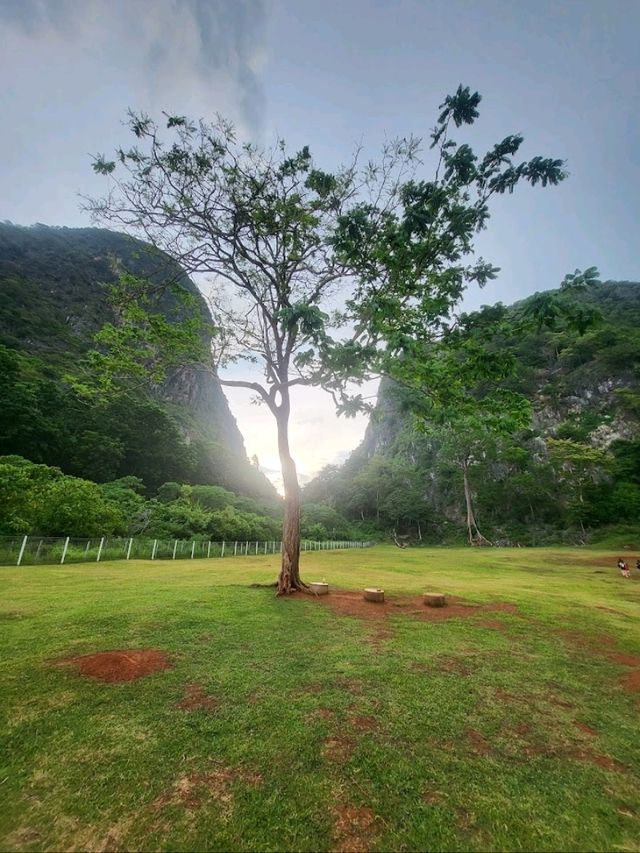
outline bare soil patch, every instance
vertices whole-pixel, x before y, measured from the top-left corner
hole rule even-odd
[[[332,763],[336,763],[341,764],[346,762],[350,757],[353,751],[355,744],[354,738],[340,734],[326,738],[323,744],[321,752],[324,759]]]
[[[640,692],[640,656],[617,651],[615,639],[608,635],[601,635],[592,638],[574,631],[559,629],[558,633],[571,643],[587,651],[594,656],[603,657],[619,665],[637,668],[632,672],[624,675],[618,680],[624,691],[631,693]]]
[[[197,710],[216,711],[220,704],[218,700],[212,696],[205,694],[201,685],[196,683],[188,685],[184,698],[176,706],[182,710]]]
[[[306,694],[315,695],[321,693],[323,689],[322,685],[314,684],[310,684],[303,688],[299,691]]]
[[[171,668],[171,662],[166,652],[155,649],[128,649],[101,652],[67,659],[58,663],[74,666],[81,676],[108,683],[125,682],[136,680],[145,676]]]
[[[640,657],[623,653],[620,654],[616,653],[607,654],[608,658],[616,663],[629,667],[640,667]]]
[[[335,853],[366,853],[370,850],[372,839],[375,833],[376,821],[375,816],[371,809],[363,806],[356,806],[348,804],[341,804],[334,809],[335,820],[334,825]]]
[[[305,721],[309,723],[314,722],[318,720],[322,720],[329,721],[333,720],[334,715],[332,711],[328,709],[324,708],[319,708],[312,711],[305,716]]]
[[[599,732],[590,726],[589,725],[579,721],[574,721],[574,726],[584,733],[592,737],[597,737]]]
[[[462,676],[467,676],[471,675],[472,670],[468,662],[459,657],[440,655],[435,661],[437,668],[442,671],[456,674]]]
[[[195,773],[183,776],[177,779],[171,791],[161,796],[154,804],[154,808],[158,809],[167,805],[176,804],[182,805],[185,809],[191,811],[199,808],[207,801],[213,800],[219,804],[224,815],[228,816],[233,809],[233,794],[231,788],[232,783],[240,782],[250,787],[257,787],[263,782],[260,774],[249,771],[226,768],[219,768],[211,771]]]
[[[466,732],[466,736],[470,743],[472,751],[480,755],[487,755],[492,753],[492,746],[483,735],[474,729],[468,729]]]
[[[568,757],[578,761],[594,764],[606,770],[623,773],[628,772],[628,768],[620,762],[610,756],[587,749],[588,750],[578,750],[568,753]]]
[[[452,596],[447,596],[447,605],[439,608],[425,607],[422,596],[408,597],[386,595],[385,601],[378,603],[365,601],[361,592],[337,589],[333,589],[328,595],[311,597],[303,594],[295,593],[284,600],[311,600],[328,607],[336,614],[374,621],[383,620],[390,615],[404,614],[426,622],[436,622],[468,617],[487,612],[505,612],[518,614],[518,606],[508,602],[492,602],[485,604],[473,604]],[[384,635],[377,635],[377,642],[388,637]]]
[[[425,789],[422,794],[421,797],[424,802],[430,805],[437,805],[443,802],[443,796],[440,792],[429,789]]]
[[[365,687],[362,681],[348,676],[340,676],[336,681],[336,685],[340,688],[350,693],[355,696],[363,696],[365,693]]]
[[[379,727],[379,723],[375,718],[364,715],[359,715],[354,713],[350,713],[348,719],[350,725],[354,728],[360,731],[376,731]]]
[[[633,693],[640,692],[640,670],[637,670],[622,677],[620,681],[621,685],[626,692]]]

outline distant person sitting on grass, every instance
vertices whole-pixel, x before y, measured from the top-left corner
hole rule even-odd
[[[630,576],[628,566],[626,562],[620,557],[617,564],[620,570],[623,577],[629,578]]]

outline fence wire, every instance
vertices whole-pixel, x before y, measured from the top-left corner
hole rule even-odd
[[[33,536],[0,537],[0,565],[16,565],[20,566],[122,560],[173,560],[222,558],[244,556],[264,556],[281,553],[283,542],[274,540],[267,541],[227,540],[222,542],[197,539],[186,540],[174,539],[169,540],[134,537],[99,537],[90,539],[66,537],[45,537]],[[301,551],[339,550],[368,547],[373,543],[360,541],[327,541],[301,540]]]

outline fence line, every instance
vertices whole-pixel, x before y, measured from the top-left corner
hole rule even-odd
[[[164,540],[133,537],[96,537],[92,539],[64,537],[43,537],[35,535],[0,537],[0,565],[64,564],[74,562],[100,562],[105,560],[156,559],[171,560],[229,558],[240,556],[262,557],[282,552],[282,541],[270,541],[231,540],[218,541],[194,539],[183,540],[177,539]],[[362,541],[312,540],[303,539],[301,543],[301,551],[340,550],[369,547],[374,543]]]

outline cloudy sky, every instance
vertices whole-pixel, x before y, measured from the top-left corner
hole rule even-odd
[[[502,269],[500,278],[482,293],[469,295],[468,306],[513,299],[557,285],[567,271],[597,264],[604,279],[640,279],[640,62],[638,58],[639,0],[395,0],[0,0],[0,99],[4,127],[0,139],[0,220],[73,226],[90,224],[79,206],[78,194],[100,193],[101,185],[91,172],[90,154],[110,151],[126,138],[121,122],[128,106],[158,115],[161,110],[208,117],[219,111],[236,122],[246,138],[267,144],[282,135],[293,146],[309,144],[319,163],[330,169],[348,158],[356,143],[374,152],[387,136],[428,133],[442,98],[462,81],[483,93],[482,113],[471,141],[487,146],[512,131],[525,134],[525,155],[544,154],[567,158],[571,180],[546,192],[525,189],[499,203],[480,247],[484,255]],[[299,390],[291,439],[303,478],[345,456],[361,439],[366,420],[336,420],[323,394]],[[275,434],[268,413],[249,404],[248,396],[241,392],[229,395],[250,455],[256,452],[264,469],[276,470]]]

